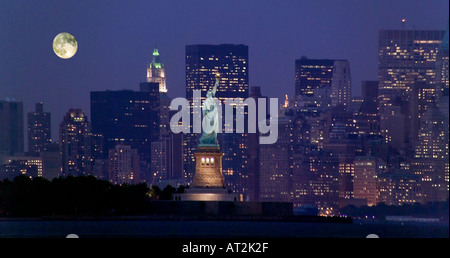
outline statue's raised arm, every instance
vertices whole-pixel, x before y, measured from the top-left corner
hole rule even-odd
[[[216,79],[215,84],[212,90],[212,94],[214,97],[217,90],[218,85],[219,87],[220,78],[220,74],[217,73],[215,76]]]

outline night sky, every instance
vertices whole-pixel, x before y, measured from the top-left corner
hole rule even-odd
[[[286,93],[290,95],[294,94],[294,61],[304,55],[312,58],[345,59],[350,60],[354,95],[360,95],[361,80],[377,80],[377,51],[378,29],[401,29],[401,18],[407,18],[407,29],[446,29],[449,13],[449,3],[445,0],[315,0],[308,1],[268,0],[201,0],[160,0],[156,1],[110,0],[0,0],[0,99],[11,97],[24,102],[24,114],[33,111],[35,102],[44,101],[44,110],[52,112],[52,138],[58,140],[58,126],[67,110],[72,107],[82,108],[89,115],[89,91],[130,89],[138,91],[139,83],[146,80],[146,64],[150,62],[154,46],[159,48],[162,60],[165,64],[169,97],[185,97],[185,44],[245,44],[249,46],[249,70],[250,86],[261,85],[263,94],[272,97],[281,97]],[[53,53],[52,41],[59,32],[69,32],[78,40],[78,52],[73,58],[66,60],[60,59]]]

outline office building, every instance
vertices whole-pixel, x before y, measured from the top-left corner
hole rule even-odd
[[[139,178],[140,174],[139,169],[140,165],[138,153],[136,149],[132,149],[130,145],[121,144],[117,144],[115,147],[109,150],[109,174],[110,182],[121,185],[124,184],[130,184],[139,183]]]
[[[409,136],[413,135],[414,127],[411,127],[411,110],[409,106],[412,96],[414,83],[423,82],[430,85],[430,87],[435,89],[440,86],[437,82],[438,73],[436,67],[439,51],[445,31],[437,30],[380,30],[379,35],[378,79],[379,81],[379,108],[381,116],[389,120],[388,116],[392,112],[383,112],[386,107],[399,106],[405,122],[396,126],[403,126],[405,134],[404,143],[396,146],[401,145],[410,149],[414,149],[414,144]],[[389,144],[389,138],[394,138],[391,129],[384,127],[390,125],[382,122],[381,125],[381,132]],[[397,111],[394,116],[398,116]]]
[[[422,194],[421,181],[420,177],[416,175],[408,173],[392,172],[394,173],[385,173],[378,176],[378,181],[377,186],[379,193],[377,201],[378,204],[382,203],[386,205],[393,205],[397,206],[406,205],[411,205],[415,203],[423,203],[423,198]]]
[[[48,147],[51,142],[51,116],[49,112],[43,112],[43,104],[44,103],[40,102],[35,104],[35,111],[28,113],[28,151],[30,155],[34,155],[38,156],[41,151],[46,151]]]
[[[296,96],[302,96],[307,105],[313,105],[325,107],[335,106],[339,104],[346,106],[350,104],[352,97],[350,65],[348,60],[309,59],[303,56],[302,58],[295,61],[295,92]]]
[[[293,150],[293,121],[290,119],[285,117],[278,120],[279,131],[277,143],[259,146],[259,158],[260,162],[259,167],[259,191],[260,195],[259,200],[265,202],[292,202],[292,166],[293,162],[292,158]]]
[[[449,197],[448,186],[448,164],[448,146],[448,141],[445,136],[447,128],[445,127],[444,116],[440,111],[435,102],[428,108],[420,122],[420,127],[415,152],[415,157],[412,168],[413,168],[413,173],[421,177],[422,181],[422,188],[425,201],[444,201]]]
[[[13,155],[17,154],[22,155],[24,151],[24,140],[23,107],[23,103],[7,99],[9,100],[0,100],[0,155]]]
[[[149,182],[151,179],[150,169],[151,157],[151,143],[159,138],[159,91],[158,84],[143,82],[141,86],[142,91],[120,90],[122,91],[105,91],[91,92],[91,106],[92,128],[94,134],[101,134],[103,138],[103,155],[105,160],[108,156],[109,150],[114,149],[117,144],[121,144],[130,145],[132,149],[136,149],[139,153],[141,164],[141,174],[140,179]]]
[[[54,143],[54,142],[47,145],[46,149],[40,152],[40,157],[42,161],[42,177],[47,178],[45,179],[51,180],[55,178],[57,178],[62,175],[62,166],[61,162],[62,162],[61,156],[60,147],[59,143]]]
[[[393,105],[393,102],[398,98],[405,101],[409,100],[412,88],[415,81],[423,81],[434,85],[436,81],[436,63],[438,50],[442,42],[445,32],[440,30],[381,30],[379,33],[379,55],[378,68],[379,90],[379,102],[380,108]]]
[[[0,180],[7,179],[12,180],[16,177],[20,175],[27,176],[31,178],[42,177],[42,161],[39,157],[19,156],[4,156],[0,162],[1,166],[0,167]]]
[[[362,101],[361,105],[355,114],[355,132],[362,137],[367,138],[374,135],[380,135],[380,119],[378,109],[378,81],[362,81]]]
[[[358,157],[354,162],[354,168],[353,191],[353,197],[356,199],[362,199],[366,200],[368,206],[373,206],[377,204],[378,193],[377,188],[377,164],[376,160],[372,157]]]
[[[402,150],[406,147],[406,143],[405,139],[407,136],[407,132],[405,132],[406,116],[402,111],[402,108],[399,106],[387,106],[382,109],[382,113],[380,115],[380,124],[381,132],[386,143],[387,143],[392,147],[398,150]]]
[[[293,177],[293,183],[295,187],[294,207],[300,207],[304,206],[309,207],[313,206],[317,208],[320,215],[327,216],[338,215],[339,203],[339,160],[338,156],[329,151],[312,151],[303,155],[300,166],[294,166]]]
[[[90,175],[92,170],[91,143],[91,125],[89,122],[87,117],[81,109],[77,109],[71,108],[66,114],[60,124],[60,149],[62,157],[62,176],[75,176]]]

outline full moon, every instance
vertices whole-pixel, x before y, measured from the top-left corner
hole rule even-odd
[[[68,33],[64,32],[59,34],[54,38],[53,43],[53,49],[56,55],[61,58],[64,59],[68,59],[74,56],[77,51],[78,45],[76,40],[74,36]]]

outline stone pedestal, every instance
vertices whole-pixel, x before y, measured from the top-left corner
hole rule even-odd
[[[221,152],[219,147],[199,147],[194,155],[196,159],[196,169],[193,181],[193,188],[225,188],[225,183],[224,178],[222,172],[222,158],[224,154]]]
[[[174,194],[173,199],[177,201],[242,201],[242,196],[235,194],[230,194],[225,187],[225,181],[222,172],[222,159],[224,154],[221,152],[219,147],[215,146],[199,146],[199,147],[195,154],[196,162],[196,170],[194,175],[192,188],[187,189],[185,193],[181,194]]]

